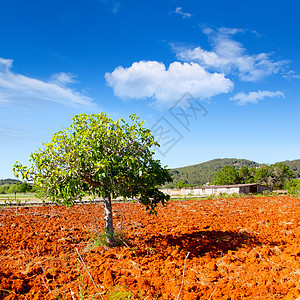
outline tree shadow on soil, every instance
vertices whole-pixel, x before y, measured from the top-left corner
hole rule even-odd
[[[217,231],[214,230],[210,231],[195,231],[191,233],[187,233],[174,235],[170,234],[166,235],[151,236],[147,241],[145,241],[148,246],[156,250],[161,251],[165,250],[165,248],[172,247],[183,250],[190,253],[191,256],[203,256],[209,253],[213,257],[220,256],[220,254],[228,252],[230,250],[235,251],[239,248],[246,246],[254,247],[262,244],[254,237],[250,234],[245,232],[223,231]]]

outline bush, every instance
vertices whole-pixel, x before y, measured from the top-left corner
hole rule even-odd
[[[16,193],[18,192],[18,185],[14,184],[10,185],[10,186],[7,192],[8,193],[13,193],[11,194]]]
[[[7,194],[10,187],[10,185],[9,184],[5,184],[1,186],[0,187],[0,194]]]
[[[26,193],[31,191],[32,190],[32,186],[26,182],[23,182],[17,186],[17,192],[20,193]]]
[[[296,196],[299,196],[300,194],[300,179],[293,179],[289,180],[285,185],[285,188],[288,192],[290,195]]]
[[[94,248],[102,246],[110,246],[109,242],[111,238],[110,233],[111,235],[111,233],[104,230],[103,233],[96,233],[92,235],[91,235],[90,239],[87,235],[88,240],[89,238],[91,242],[89,248]],[[127,239],[125,235],[122,231],[115,230],[113,234],[113,239],[114,237],[115,242],[114,246],[119,247],[117,246],[122,246],[127,245]]]
[[[121,300],[132,299],[134,298],[134,294],[125,287],[123,286],[115,286],[117,287],[113,287],[108,293],[108,300]]]

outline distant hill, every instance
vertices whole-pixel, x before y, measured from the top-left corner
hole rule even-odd
[[[9,184],[21,184],[22,182],[22,181],[14,179],[0,179],[0,185]]]
[[[223,166],[230,165],[238,169],[244,166],[249,168],[253,167],[257,167],[261,164],[256,163],[256,162],[244,159],[227,158],[223,159],[216,159],[206,162],[194,165],[179,168],[171,169],[169,170],[174,182],[182,181],[189,184],[196,185],[202,185],[206,183],[215,180],[216,172],[221,170]]]
[[[194,165],[178,168],[171,169],[169,170],[173,179],[174,184],[182,180],[185,183],[193,185],[202,185],[208,182],[212,182],[215,178],[216,172],[221,170],[223,166],[230,165],[237,169],[242,168],[240,167],[245,166],[249,168],[253,167],[257,167],[261,165],[261,164],[248,160],[244,159],[229,158],[217,159],[212,160],[202,163]],[[287,161],[283,161],[284,164],[288,165],[290,169],[294,172],[296,178],[300,178],[300,158],[299,160]]]

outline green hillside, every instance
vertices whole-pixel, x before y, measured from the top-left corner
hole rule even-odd
[[[202,185],[206,183],[215,180],[216,172],[221,170],[223,166],[230,165],[237,169],[241,168],[243,165],[249,168],[258,166],[261,164],[251,161],[244,159],[226,158],[224,159],[216,159],[206,162],[195,165],[188,166],[180,168],[171,169],[169,170],[174,181],[174,184],[179,181],[183,181],[185,183],[193,185]]]
[[[216,159],[206,162],[194,165],[178,168],[171,169],[169,170],[173,179],[174,184],[180,181],[182,181],[187,184],[194,185],[202,185],[208,182],[212,182],[215,178],[216,172],[221,170],[223,166],[230,165],[237,169],[241,168],[243,165],[249,168],[261,166],[260,164],[249,160],[244,159],[228,158],[223,159]],[[285,164],[294,172],[294,178],[300,178],[300,159],[296,160],[286,161],[281,162]]]
[[[22,182],[22,181],[15,179],[0,179],[0,185],[9,184],[21,184]]]

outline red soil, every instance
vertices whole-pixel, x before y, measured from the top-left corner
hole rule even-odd
[[[111,249],[100,247],[90,250],[88,239],[97,228],[103,229],[103,205],[78,205],[69,209],[61,206],[20,208],[0,208],[0,299],[110,299],[111,291],[117,287],[124,291],[131,291],[132,299],[177,299],[180,292],[180,299],[188,300],[197,299],[297,299],[300,295],[300,200],[287,197],[254,198],[171,202],[165,207],[159,207],[157,216],[147,214],[142,205],[133,203],[113,204],[115,227],[125,233],[127,240],[126,246]],[[115,291],[115,299],[127,299],[123,291],[123,298]],[[96,286],[103,295],[92,298],[97,292]],[[78,259],[77,249],[83,260]]]

